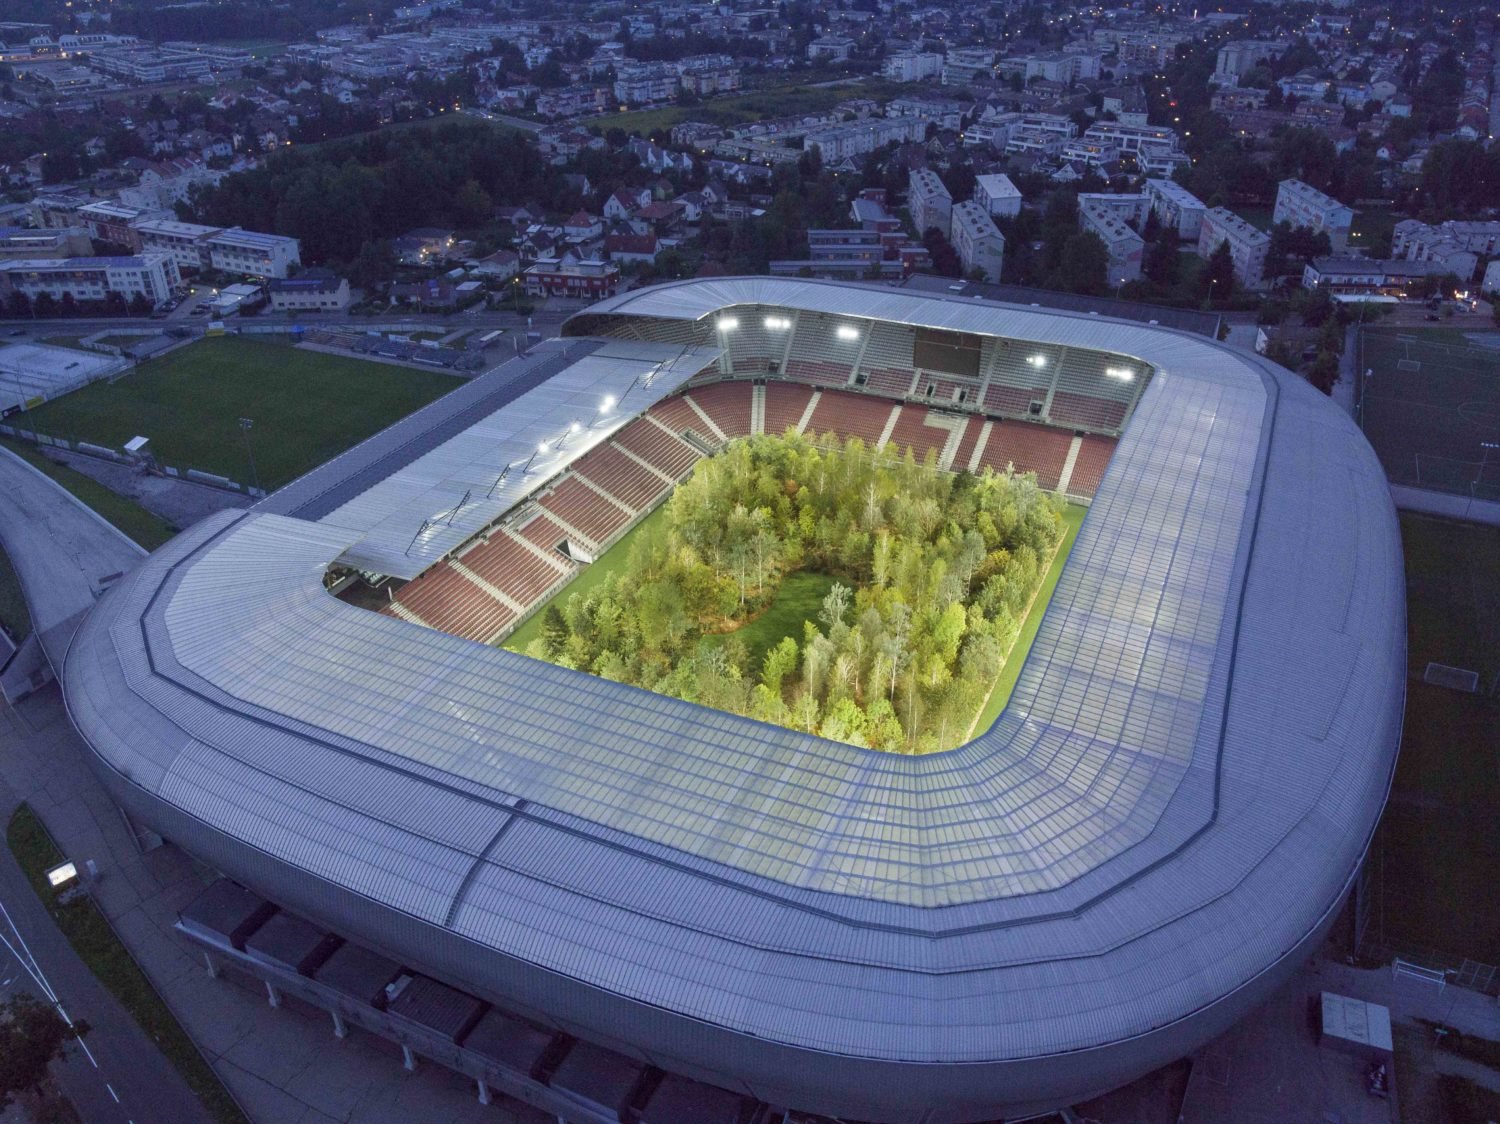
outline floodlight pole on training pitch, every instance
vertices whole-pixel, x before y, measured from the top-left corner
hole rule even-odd
[[[260,489],[250,433],[253,426],[253,420],[247,417],[239,417],[238,422],[244,436],[251,476],[251,485],[254,491],[258,493]]]

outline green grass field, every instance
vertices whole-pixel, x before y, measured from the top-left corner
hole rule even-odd
[[[889,98],[906,90],[906,86],[877,78],[868,78],[861,81],[831,86],[792,85],[772,86],[757,90],[746,90],[731,96],[710,99],[695,107],[666,106],[661,108],[608,114],[589,120],[588,125],[604,130],[614,127],[646,135],[657,129],[669,129],[680,122],[690,120],[729,125],[769,118],[825,111],[843,101],[858,97]]]
[[[142,1028],[150,1036],[204,1104],[211,1116],[224,1124],[245,1124],[246,1119],[239,1107],[115,933],[106,917],[87,894],[63,904],[46,880],[46,871],[64,859],[45,827],[28,806],[23,804],[13,815],[7,827],[7,843],[35,891],[70,944],[104,986],[112,992]]]
[[[971,730],[970,737],[989,728],[1005,708],[1036,636],[1042,619],[1060,578],[1065,563],[1079,532],[1088,508],[1070,503],[1063,511],[1067,529],[1046,575],[1035,596],[1017,639],[1001,671],[990,697]]]
[[[826,574],[800,570],[785,577],[772,602],[764,611],[735,631],[718,635],[715,639],[722,643],[732,638],[740,640],[745,646],[747,654],[746,668],[759,670],[763,666],[765,654],[787,636],[792,636],[801,646],[804,636],[804,622],[816,622],[824,599],[837,580]]]
[[[1401,516],[1408,586],[1409,663],[1411,670],[1400,758],[1374,861],[1383,891],[1383,906],[1376,919],[1389,946],[1415,951],[1426,949],[1500,965],[1500,933],[1493,921],[1500,913],[1500,833],[1493,828],[1500,815],[1500,700],[1421,683],[1420,676],[1430,660],[1478,672],[1481,692],[1488,692],[1500,671],[1500,530],[1407,513]]]
[[[160,462],[180,468],[194,468],[242,482],[250,481],[250,465],[238,418],[253,419],[252,441],[259,482],[267,491],[285,484],[460,384],[460,380],[446,374],[374,363],[228,335],[206,339],[144,364],[116,383],[98,382],[29,412],[22,424],[46,434],[117,448],[136,435],[147,435]]]

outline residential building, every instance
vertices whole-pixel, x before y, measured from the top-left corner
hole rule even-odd
[[[810,229],[807,233],[810,260],[819,262],[830,261],[855,261],[869,263],[884,260],[887,236],[876,230]]]
[[[1429,277],[1449,272],[1442,262],[1354,257],[1326,256],[1314,259],[1303,268],[1302,286],[1309,289],[1326,286],[1336,295],[1377,295],[1398,296],[1403,294],[1410,283]]]
[[[1286,44],[1248,40],[1225,43],[1218,51],[1215,74],[1222,83],[1237,85],[1240,77],[1247,74],[1262,62],[1285,50]]]
[[[1215,207],[1206,210],[1202,215],[1197,250],[1200,257],[1208,259],[1221,242],[1228,242],[1237,281],[1246,289],[1257,289],[1263,287],[1265,259],[1270,243],[1270,236],[1244,219],[1223,207]]]
[[[1180,238],[1197,241],[1206,205],[1184,187],[1173,180],[1152,178],[1145,181],[1144,190],[1150,209],[1162,225],[1174,229]]]
[[[1409,260],[1441,262],[1452,272],[1467,280],[1471,277],[1481,257],[1493,256],[1500,252],[1500,221],[1448,221],[1434,226],[1415,220],[1404,220],[1395,225],[1392,242],[1392,256]]]
[[[962,262],[965,275],[979,274],[982,280],[989,282],[1000,282],[1005,242],[990,214],[982,204],[972,199],[954,205],[952,212],[952,228],[951,241]]]
[[[17,291],[34,300],[45,293],[60,301],[67,294],[79,302],[102,302],[109,293],[116,293],[128,301],[140,295],[154,304],[167,299],[180,280],[176,264],[168,254],[150,252],[131,256],[17,260],[0,262],[0,297]]]
[[[1120,152],[1114,145],[1094,140],[1085,137],[1065,142],[1058,154],[1059,159],[1066,162],[1075,163],[1081,167],[1100,168],[1115,164],[1119,161]]]
[[[143,249],[166,253],[173,257],[180,271],[196,272],[209,266],[209,256],[206,245],[207,239],[220,232],[221,228],[166,219],[146,219],[135,222],[133,229]]]
[[[772,276],[798,276],[831,279],[856,280],[877,279],[887,281],[895,281],[911,275],[913,267],[904,257],[900,259],[865,262],[853,259],[807,259],[773,260],[769,262],[768,271]]]
[[[612,233],[604,237],[604,250],[612,262],[625,262],[648,263],[655,261],[660,249],[659,237],[654,233]]]
[[[344,311],[349,307],[351,298],[347,279],[334,275],[331,271],[315,268],[305,271],[294,278],[273,278],[267,282],[271,310],[279,312],[318,311]]]
[[[1077,195],[1077,203],[1081,212],[1086,207],[1098,212],[1109,213],[1127,223],[1138,226],[1144,222],[1149,209],[1149,199],[1145,193],[1103,193],[1081,193]]]
[[[1100,77],[1100,55],[1095,52],[1053,52],[1045,54],[1031,56],[1025,60],[1024,78],[1029,81],[1034,78],[1064,83],[1093,79]]]
[[[1139,200],[1140,196],[1112,196],[1097,194],[1080,196],[1078,218],[1080,230],[1098,235],[1108,251],[1107,281],[1111,286],[1115,287],[1140,278],[1144,253],[1144,242],[1139,233],[1128,224],[1124,207],[1111,200]]]
[[[818,151],[825,165],[831,165],[848,158],[861,156],[877,150],[892,142],[920,141],[925,138],[928,119],[921,117],[895,117],[891,118],[875,118],[831,126],[808,132],[803,139],[803,151]]]
[[[638,62],[619,65],[614,90],[617,101],[623,106],[642,105],[670,101],[675,98],[680,88],[680,76],[676,68],[669,64],[656,62],[651,63]]]
[[[1144,176],[1158,178],[1170,178],[1178,167],[1191,167],[1191,158],[1186,153],[1164,145],[1144,144],[1136,153],[1137,170]]]
[[[286,278],[289,274],[291,267],[300,265],[300,241],[295,238],[249,231],[238,228],[228,228],[206,239],[210,266],[223,272],[240,273],[266,278]]]
[[[149,210],[109,201],[100,201],[82,206],[77,209],[77,218],[82,220],[92,238],[126,248],[133,253],[143,248],[140,239],[133,229],[133,224],[142,219],[172,216],[158,209]]]
[[[1280,181],[1272,220],[1277,223],[1287,222],[1293,225],[1327,233],[1334,254],[1342,253],[1347,247],[1354,212],[1352,208],[1299,180],[1289,179]]]
[[[619,289],[620,267],[613,262],[579,259],[565,254],[563,258],[541,258],[523,272],[524,287],[528,295],[572,297],[594,300],[613,295]]]
[[[806,51],[806,57],[811,60],[843,61],[849,57],[856,44],[852,38],[836,35],[825,35],[810,42]]]
[[[912,170],[909,175],[908,192],[908,208],[915,228],[919,236],[934,226],[947,238],[951,227],[952,198],[947,188],[935,172],[925,168]]]
[[[993,78],[995,51],[989,48],[975,47],[950,48],[945,57],[941,80],[944,85],[968,85],[978,80],[989,80]]]
[[[1020,191],[1006,174],[984,174],[976,177],[975,200],[981,203],[989,214],[996,217],[1013,217],[1019,213],[1022,205],[1022,196]]]
[[[882,63],[882,76],[889,80],[899,82],[914,82],[942,75],[944,59],[941,54],[934,52],[905,51],[887,56]]]
[[[1096,122],[1083,133],[1084,139],[1099,143],[1110,144],[1125,153],[1137,154],[1145,147],[1159,146],[1174,150],[1178,147],[1178,137],[1172,129],[1163,126],[1129,125],[1122,122]]]
[[[87,230],[81,227],[50,229],[37,229],[22,227],[0,227],[0,260],[17,260],[84,257],[92,255],[91,240]]]

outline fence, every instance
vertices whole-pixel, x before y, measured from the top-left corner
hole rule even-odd
[[[143,462],[138,459],[114,450],[86,442],[54,437],[29,428],[0,423],[0,435],[28,442],[43,448],[55,448],[68,452],[131,467]],[[264,491],[227,478],[189,467],[180,467],[163,464],[153,459],[151,463],[164,475],[258,498],[266,495]]]

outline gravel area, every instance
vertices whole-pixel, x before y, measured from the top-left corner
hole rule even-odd
[[[210,514],[228,508],[246,508],[252,503],[249,496],[183,480],[147,474],[130,467],[54,448],[43,448],[46,455],[89,477],[165,519],[179,529],[188,527]]]

